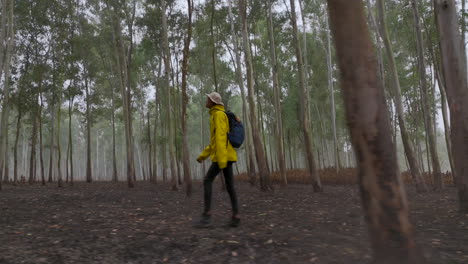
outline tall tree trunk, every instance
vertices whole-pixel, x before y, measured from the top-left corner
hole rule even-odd
[[[328,0],[328,5],[332,31],[334,35],[335,43],[341,76],[347,120],[359,167],[359,176],[362,202],[369,228],[376,263],[424,263],[422,257],[416,249],[412,229],[408,216],[408,207],[405,192],[398,168],[395,145],[390,136],[390,122],[382,83],[378,75],[378,67],[365,16],[364,6],[361,1],[337,0]]]
[[[111,95],[112,114],[111,112],[112,132],[112,181],[117,183],[118,179],[117,165],[116,154],[116,144],[115,125],[115,103],[114,90],[114,86],[115,85],[111,84],[112,88]],[[112,65],[111,62],[110,65]]]
[[[131,14],[127,14],[127,26],[129,34],[130,39],[128,48],[126,54],[125,51],[121,34],[119,34],[121,41],[121,50],[123,58],[124,64],[124,72],[127,76],[126,81],[126,101],[125,105],[127,110],[126,113],[126,117],[128,124],[128,135],[126,135],[130,144],[129,149],[130,151],[129,168],[127,169],[132,180],[128,182],[128,186],[131,188],[133,187],[136,180],[135,161],[135,145],[133,137],[133,129],[132,106],[131,104],[132,100],[131,94],[132,86],[133,82],[132,82],[133,44],[133,27],[135,19],[136,9],[136,0],[132,0],[132,5]]]
[[[13,50],[15,35],[13,25],[14,15],[13,11],[14,9],[14,5],[13,1],[6,0],[4,3],[4,8],[2,14],[2,20],[4,19],[3,17],[7,17],[6,24],[3,24],[4,28],[1,28],[1,35],[6,36],[5,47],[5,58],[3,62],[3,54],[0,57],[1,61],[0,70],[0,78],[1,80],[3,68],[5,70],[4,81],[3,98],[3,102],[1,118],[0,135],[0,169],[4,167],[7,162],[7,158],[5,157],[6,151],[6,143],[8,135],[9,102],[10,83],[9,81],[11,72],[10,68],[12,51]],[[2,54],[4,52],[3,48],[4,40],[2,36],[0,36],[0,47],[0,51]],[[6,35],[3,35],[5,31]],[[1,188],[1,182],[0,184],[0,190]]]
[[[214,37],[214,24],[215,4],[215,0],[211,0],[211,9],[210,30],[211,46],[213,74],[213,78],[215,91],[219,92],[219,88],[217,79],[216,64],[216,47]]]
[[[333,67],[332,63],[331,42],[331,36],[329,26],[329,20],[328,16],[326,20],[327,50],[327,62],[328,84],[330,92],[331,113],[332,119],[333,140],[334,146],[333,151],[334,155],[335,167],[337,171],[341,169],[341,164],[339,154],[340,153],[337,135],[336,120],[336,111],[334,95]]]
[[[158,120],[160,120],[161,116],[161,111],[162,107],[161,106],[160,100],[161,94],[160,96],[159,80],[161,76],[162,62],[161,57],[163,56],[158,56],[160,57],[158,65],[158,70],[157,77],[155,74],[155,116],[154,137],[154,163],[153,161],[154,166],[153,173],[154,175],[152,176],[154,180],[153,183],[157,183],[158,159],[157,160],[158,154],[157,150],[158,148]]]
[[[68,135],[69,147],[68,152],[70,168],[70,185],[73,185],[74,183],[74,168],[73,163],[74,165],[73,158],[73,147],[72,128],[72,120],[73,106],[74,96],[71,96],[71,98],[69,98],[69,124]]]
[[[18,180],[18,148],[19,136],[21,128],[21,123],[22,113],[21,108],[20,110],[18,106],[18,114],[16,128],[15,140],[14,147],[14,170],[13,183],[16,184],[17,184]]]
[[[28,179],[29,184],[33,184],[34,182],[36,171],[36,148],[37,128],[37,114],[35,113],[31,116],[33,124],[33,125],[31,137],[31,153],[30,157],[29,176],[29,181]],[[35,112],[38,110],[32,110]]]
[[[10,158],[9,151],[9,138],[7,135],[5,138],[5,155],[4,170],[5,168],[4,175],[4,182],[7,183],[10,181],[9,176],[9,156]]]
[[[315,192],[319,192],[323,190],[321,182],[320,177],[317,171],[313,155],[313,150],[311,134],[310,123],[310,117],[308,103],[308,91],[306,87],[302,54],[301,47],[299,43],[299,38],[296,19],[295,4],[295,0],[290,0],[291,10],[290,9],[291,17],[291,23],[293,30],[293,44],[295,47],[296,58],[298,71],[299,84],[299,88],[297,94],[299,101],[299,118],[303,134],[305,151],[306,152],[307,166],[310,176],[313,177],[313,186]]]
[[[452,148],[455,165],[459,199],[459,211],[464,214],[468,213],[468,164],[466,161],[468,158],[468,146],[465,141],[468,136],[468,128],[466,124],[468,121],[468,90],[467,77],[465,73],[464,64],[465,57],[460,42],[460,34],[458,28],[456,5],[455,0],[434,0],[435,13],[439,35],[445,85],[450,112],[451,136]]]
[[[119,20],[117,16],[117,11],[121,8],[114,5],[113,16],[114,37],[116,58],[120,84],[121,88],[121,92],[123,103],[122,102],[123,110],[125,131],[126,153],[127,175],[127,182],[129,189],[134,187],[135,172],[133,152],[134,154],[131,125],[131,116],[129,112],[130,109],[129,96],[128,97],[130,87],[128,78],[129,74],[127,73],[128,69],[128,64],[125,54],[125,49],[122,36],[122,32]]]
[[[275,131],[277,151],[277,159],[279,166],[281,180],[283,185],[287,185],[288,183],[286,173],[285,158],[284,154],[283,135],[283,131],[282,112],[280,100],[281,94],[278,78],[278,69],[276,53],[276,46],[275,42],[273,25],[272,12],[272,0],[268,0],[267,9],[268,32],[270,48],[270,60],[272,68],[274,99],[273,97],[275,111],[276,123]]]
[[[166,117],[168,129],[168,137],[169,159],[171,168],[172,190],[177,190],[178,188],[176,171],[174,142],[175,137],[173,127],[172,123],[171,125],[173,115],[171,115],[172,107],[171,103],[172,101],[172,89],[170,85],[171,61],[171,56],[169,47],[168,34],[167,24],[166,9],[166,0],[161,0],[162,20],[162,26],[164,58],[164,62],[166,97],[167,101],[166,106]]]
[[[63,185],[62,175],[61,166],[61,149],[60,138],[61,130],[60,132],[61,118],[61,99],[62,95],[60,94],[63,92],[59,91],[58,93],[57,114],[58,112],[57,121],[57,139],[56,137],[57,143],[57,150],[58,156],[57,163],[58,183],[58,187],[62,187]]]
[[[426,133],[428,137],[431,160],[433,168],[433,173],[435,188],[440,190],[443,186],[442,176],[439,159],[437,151],[434,131],[433,124],[431,120],[431,110],[429,102],[428,89],[426,77],[426,68],[424,56],[423,42],[419,16],[418,3],[419,0],[412,0],[412,5],[415,24],[417,39],[418,61],[418,66],[420,78],[421,93],[422,97],[423,111],[425,121],[426,129]]]
[[[454,181],[454,184],[456,184],[456,180],[455,171],[456,171],[453,157],[452,145],[450,139],[450,127],[447,109],[448,107],[447,98],[445,88],[445,83],[442,79],[441,80],[442,76],[436,65],[435,73],[436,71],[436,76],[441,97],[441,108],[444,127],[444,133],[447,150],[448,154],[449,162],[451,169],[452,177]]]
[[[250,110],[250,121],[253,140],[256,156],[260,177],[261,191],[268,191],[272,189],[270,178],[270,173],[268,169],[267,163],[262,140],[259,132],[257,119],[255,111],[254,92],[253,81],[253,68],[247,29],[247,4],[245,0],[239,0],[239,9],[241,14],[242,30],[243,46],[245,55],[244,57],[246,66],[247,74],[247,84],[248,98]]]
[[[43,144],[42,125],[42,114],[43,104],[42,91],[40,88],[39,91],[38,97],[40,101],[39,110],[37,114],[38,115],[39,123],[39,154],[41,170],[41,179],[42,185],[45,185],[46,184],[45,175],[45,169],[43,155]]]
[[[150,117],[150,113],[148,110],[147,117],[147,132],[149,144],[148,142],[149,149],[148,154],[148,162],[149,180],[150,182],[154,182],[153,168],[152,161],[153,163],[152,154],[152,147],[151,128]]]
[[[415,180],[417,190],[428,191],[427,185],[422,177],[414,152],[409,135],[407,130],[404,116],[404,112],[401,95],[401,91],[399,78],[392,47],[386,24],[385,11],[383,0],[377,0],[378,15],[380,24],[381,34],[387,55],[390,74],[392,81],[392,92],[397,115],[404,149],[409,165],[410,170],[412,175]]]
[[[87,159],[86,166],[86,182],[91,183],[93,179],[92,174],[92,169],[91,148],[91,124],[90,107],[90,103],[88,82],[88,78],[86,76],[85,79],[85,93],[86,99],[85,97],[86,103],[86,128],[87,134],[86,139],[87,143],[86,154],[86,161]]]
[[[9,49],[8,48],[8,44],[4,45],[4,44],[9,37],[8,30],[9,32],[10,24],[11,19],[10,21],[10,11],[13,12],[13,1],[11,0],[5,0],[3,1],[2,2],[2,10],[1,14],[2,14],[0,21],[0,78],[2,77],[5,64],[3,63],[6,61],[4,57],[6,54],[5,50]]]
[[[192,191],[192,178],[190,168],[190,155],[188,146],[187,129],[187,107],[188,103],[187,86],[188,65],[189,57],[190,45],[192,34],[192,19],[193,3],[191,0],[187,0],[188,8],[188,16],[187,35],[185,40],[183,53],[182,72],[182,126],[183,144],[182,142],[184,179],[186,186],[186,195],[191,197]]]
[[[234,21],[231,4],[231,0],[228,0],[229,4],[229,13],[231,30],[232,42],[234,43],[236,72],[236,79],[240,89],[241,93],[242,103],[242,107],[243,119],[245,123],[248,123],[247,112],[247,103],[244,84],[241,67],[241,56],[238,41],[238,35],[235,31],[234,26]],[[251,185],[255,185],[255,167],[253,157],[254,157],[253,150],[253,144],[251,144],[252,140],[251,130],[247,128],[246,135],[247,138],[245,146],[247,155],[246,156],[246,163],[248,170],[247,170],[250,180]]]
[[[53,182],[53,166],[54,148],[55,130],[54,126],[55,122],[55,109],[53,105],[51,105],[51,132],[49,144],[49,152],[50,156],[49,161],[48,181],[49,183]]]

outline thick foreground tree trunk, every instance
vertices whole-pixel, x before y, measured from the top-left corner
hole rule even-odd
[[[405,193],[397,164],[396,150],[390,134],[390,121],[382,83],[378,76],[378,66],[365,16],[364,6],[361,1],[337,0],[328,0],[332,31],[334,35],[338,61],[341,74],[347,121],[359,168],[359,179],[363,206],[368,224],[376,263],[424,263],[423,259],[416,248],[413,236],[412,226],[408,218],[408,207]]]
[[[465,73],[464,62],[465,58],[463,50],[460,44],[460,34],[458,27],[456,4],[454,0],[434,0],[434,8],[437,22],[437,26],[439,34],[445,84],[450,113],[451,135],[452,148],[459,196],[459,209],[461,213],[468,214],[468,144],[465,143],[468,136],[468,90],[467,77]]]

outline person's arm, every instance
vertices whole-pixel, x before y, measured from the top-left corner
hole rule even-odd
[[[215,146],[216,160],[220,169],[227,168],[227,149],[228,141],[227,134],[228,130],[227,117],[224,112],[219,111],[214,115],[215,133]]]
[[[211,150],[211,145],[208,145],[202,152],[197,159],[197,161],[201,162],[202,161],[209,157],[210,156],[212,151]]]

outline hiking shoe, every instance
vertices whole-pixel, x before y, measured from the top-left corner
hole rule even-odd
[[[238,227],[240,224],[240,218],[236,217],[232,217],[228,225],[231,227]]]
[[[199,228],[206,228],[211,227],[211,217],[212,216],[203,214],[199,221],[194,224],[194,227]]]

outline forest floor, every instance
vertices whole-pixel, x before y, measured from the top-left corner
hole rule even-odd
[[[227,193],[220,190],[220,183],[215,185],[213,207],[214,227],[206,229],[193,228],[191,223],[199,218],[202,206],[202,185],[195,182],[193,197],[186,198],[184,190],[171,191],[169,185],[138,182],[135,188],[129,190],[124,183],[80,183],[62,188],[52,186],[6,185],[0,193],[0,263],[260,263],[371,263],[371,252],[368,234],[361,207],[360,197],[357,186],[325,186],[324,193],[314,194],[310,185],[291,185],[285,188],[277,187],[273,193],[263,193],[245,183],[237,183],[238,195],[240,201],[242,222],[238,228],[224,227],[230,216],[229,199]],[[457,214],[456,188],[448,187],[441,192],[420,194],[410,190],[408,195],[411,211],[411,220],[415,227],[416,239],[424,254],[432,263],[468,263],[468,215]]]

